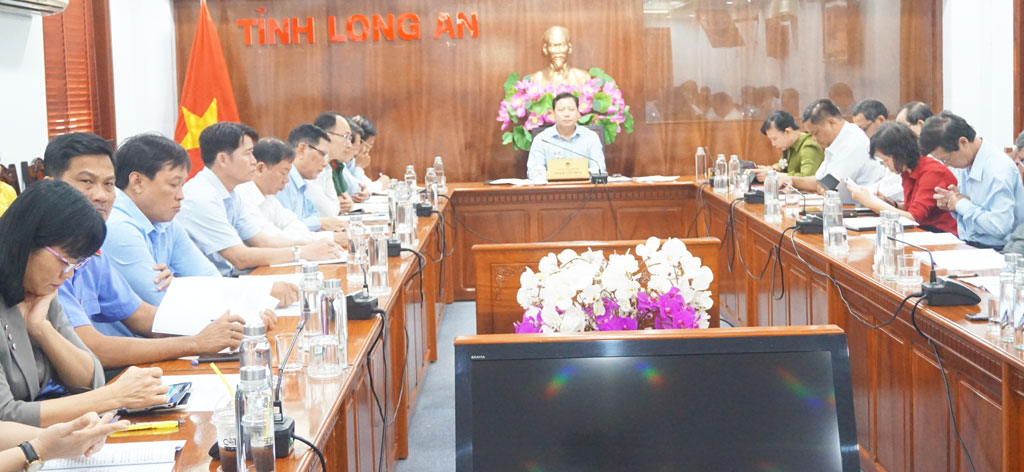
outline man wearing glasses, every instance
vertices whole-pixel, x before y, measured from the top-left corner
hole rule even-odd
[[[288,140],[295,151],[295,157],[290,171],[288,184],[281,190],[275,196],[285,208],[295,213],[310,231],[330,231],[341,230],[346,225],[338,216],[321,214],[308,194],[312,191],[306,181],[316,179],[324,168],[331,139],[326,132],[312,124],[300,124],[289,133]]]
[[[852,119],[853,123],[857,126],[870,138],[872,137],[879,126],[887,121],[888,117],[887,109],[883,103],[875,99],[867,98],[858,103],[854,109]]]
[[[361,149],[357,142],[357,138],[348,119],[335,111],[328,111],[317,116],[314,122],[317,126],[326,131],[331,137],[331,149],[329,153],[329,173],[326,169],[321,175],[319,180],[324,187],[325,193],[337,195],[343,211],[347,211],[346,202],[364,202],[369,196],[364,184],[360,182],[355,173],[355,157]]]

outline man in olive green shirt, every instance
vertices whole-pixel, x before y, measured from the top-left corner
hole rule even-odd
[[[779,110],[770,114],[761,127],[761,132],[768,137],[774,147],[783,151],[782,159],[776,164],[772,166],[759,166],[755,171],[759,180],[763,181],[768,170],[774,170],[796,177],[813,176],[824,159],[824,153],[822,147],[813,138],[810,134],[800,131],[792,115],[785,111]]]

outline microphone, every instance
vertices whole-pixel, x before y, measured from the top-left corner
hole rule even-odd
[[[800,191],[794,186],[790,186],[790,189],[802,197],[803,208],[801,212],[801,216],[796,220],[796,231],[801,234],[823,234],[823,218],[820,216],[807,214],[806,205],[806,194]]]
[[[946,306],[973,305],[979,303],[981,299],[978,295],[964,285],[949,279],[938,280],[935,271],[936,265],[931,251],[926,248],[898,239],[890,235],[888,239],[926,252],[930,259],[930,269],[929,282],[921,284],[926,302],[931,306]]]
[[[591,182],[596,184],[599,183],[607,183],[608,176],[606,170],[601,170],[601,163],[600,163],[589,156],[562,145],[557,144],[547,139],[542,139],[542,142],[568,152],[587,159],[597,165],[599,172],[597,173],[591,173]]]
[[[300,317],[295,333],[289,345],[284,358],[279,360],[279,370],[273,405],[274,411],[275,457],[280,458],[287,457],[292,452],[293,444],[293,436],[295,428],[295,424],[293,419],[283,415],[283,407],[281,399],[281,392],[284,369],[299,337],[304,328],[305,320]]]

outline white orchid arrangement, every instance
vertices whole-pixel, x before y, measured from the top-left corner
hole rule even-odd
[[[525,310],[522,321],[516,324],[516,333],[634,330],[647,328],[662,329],[687,329],[708,327],[708,311],[713,303],[709,289],[714,274],[686,249],[685,243],[674,237],[663,242],[653,237],[635,248],[636,254],[609,254],[606,259],[602,251],[588,250],[581,254],[568,249],[558,254],[550,253],[540,260],[537,273],[528,268],[521,275],[517,301]]]

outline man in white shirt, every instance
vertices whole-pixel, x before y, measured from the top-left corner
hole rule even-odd
[[[314,121],[314,125],[324,130],[331,137],[328,146],[328,165],[317,177],[315,181],[326,196],[336,198],[342,212],[348,211],[353,204],[365,201],[370,196],[352,172],[354,165],[354,158],[359,149],[356,144],[356,138],[347,120],[340,114],[334,111],[327,111],[317,116]]]
[[[823,193],[824,189],[817,182],[829,174],[841,183],[849,179],[862,186],[873,186],[892,174],[878,161],[869,156],[869,139],[865,132],[857,126],[844,120],[839,109],[829,99],[819,99],[809,105],[803,115],[804,126],[824,149],[824,159],[813,177],[793,177],[785,175],[779,176],[781,184],[788,184],[802,191]],[[898,192],[902,198],[902,186],[895,191],[888,189],[884,192],[885,196],[894,196]]]
[[[252,216],[258,223],[262,231],[270,235],[305,242],[309,242],[318,239],[334,240],[340,244],[348,243],[344,232],[321,231],[315,232],[309,230],[296,214],[283,206],[277,199],[272,197],[283,189],[289,181],[289,175],[295,156],[295,150],[291,145],[276,138],[268,138],[259,139],[253,149],[253,154],[257,162],[253,180],[239,185],[235,190],[241,198],[247,209],[252,211]]]
[[[239,185],[252,179],[255,169],[255,160],[251,152],[258,133],[242,123],[220,122],[207,127],[200,135],[199,142],[205,168],[183,186],[184,198],[178,218],[200,250],[209,258],[223,275],[231,276],[246,272],[259,266],[302,260],[321,260],[339,258],[343,249],[332,241],[320,240],[307,244],[272,236],[262,232],[234,190]]]

